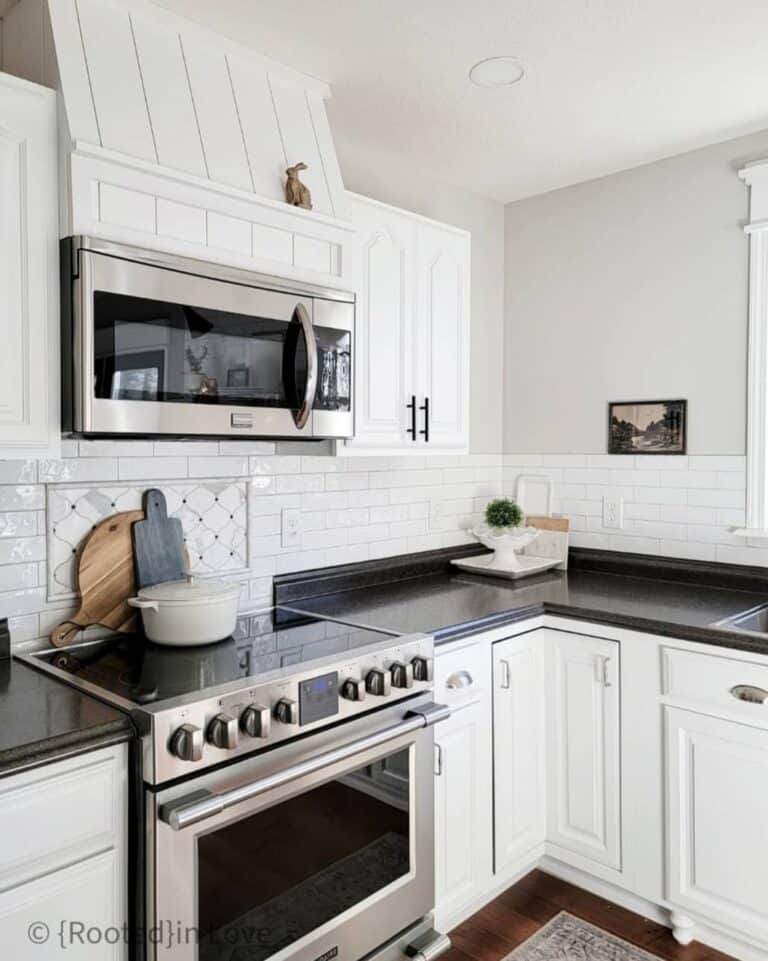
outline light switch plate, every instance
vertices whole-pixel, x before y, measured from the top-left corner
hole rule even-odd
[[[281,513],[281,543],[283,548],[300,547],[301,535],[301,513],[299,509],[293,508],[294,509],[284,508]]]
[[[605,495],[603,498],[603,511],[602,526],[605,528],[620,529],[623,527],[623,497],[619,495]]]

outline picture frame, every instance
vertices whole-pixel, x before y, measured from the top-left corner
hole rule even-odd
[[[246,365],[227,369],[226,382],[227,388],[243,389],[249,387],[250,377],[250,370]]]
[[[687,453],[687,401],[683,399],[671,400],[631,401],[608,402],[608,454],[667,455],[683,455]]]

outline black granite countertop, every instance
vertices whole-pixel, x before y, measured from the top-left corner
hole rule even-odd
[[[768,638],[712,627],[715,622],[740,614],[768,601],[768,587],[765,592],[583,570],[549,573],[515,581],[444,571],[307,598],[281,598],[283,604],[294,609],[367,626],[404,633],[418,632],[433,633],[437,644],[544,613],[767,654]]]
[[[132,739],[134,735],[133,724],[128,716],[18,661],[6,659],[0,661],[0,777],[76,754]]]

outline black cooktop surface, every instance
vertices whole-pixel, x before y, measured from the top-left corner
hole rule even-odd
[[[72,676],[74,682],[86,682],[103,692],[106,698],[111,694],[136,705],[147,704],[199,691],[240,679],[330,656],[371,644],[383,645],[391,641],[393,634],[356,627],[318,617],[302,616],[276,609],[240,617],[234,636],[214,644],[195,647],[173,647],[156,645],[140,635],[115,635],[105,639],[37,653],[36,658]]]

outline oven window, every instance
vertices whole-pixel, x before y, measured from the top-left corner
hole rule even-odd
[[[410,873],[409,752],[405,749],[377,763],[341,777],[198,839],[198,918],[200,934],[199,961],[221,961],[235,957],[242,961],[262,961]]]
[[[240,314],[101,291],[94,292],[94,351],[95,397],[103,399],[261,407],[298,408],[304,399],[307,374],[307,351],[298,319],[286,320]]]

